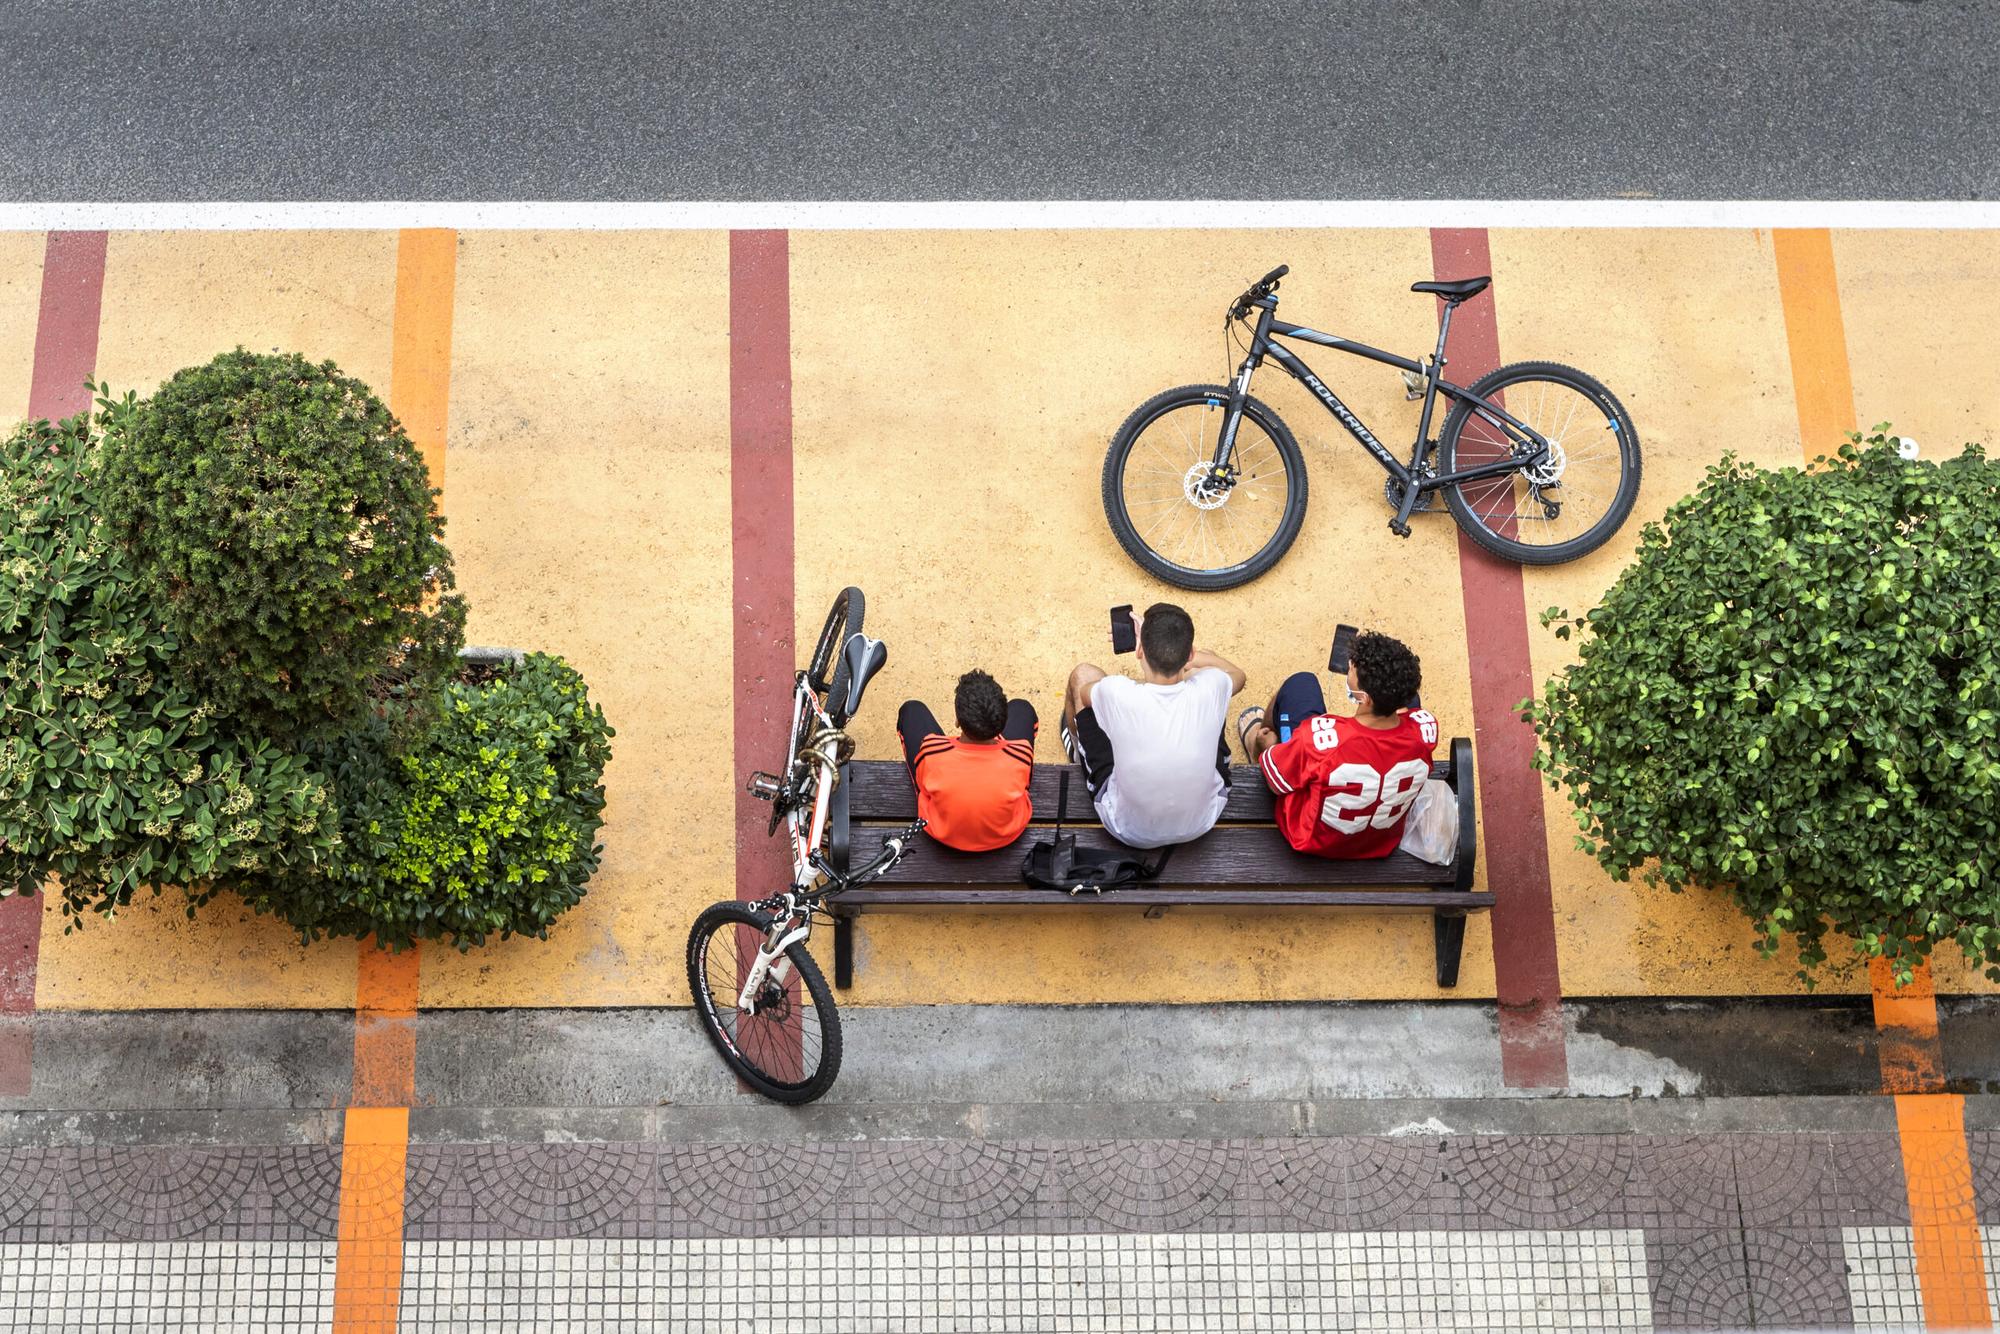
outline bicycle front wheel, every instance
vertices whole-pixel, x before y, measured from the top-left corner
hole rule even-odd
[[[865,618],[865,597],[858,587],[848,586],[838,594],[825,621],[813,655],[807,669],[808,678],[817,690],[825,693],[829,687],[829,670],[836,667],[838,655],[850,636],[862,632]]]
[[[689,934],[687,952],[688,978],[698,1020],[728,1067],[757,1093],[782,1104],[803,1104],[823,1096],[838,1075],[842,1051],[838,1012],[822,973],[802,945],[793,945],[784,952],[794,974],[783,986],[768,980],[747,1013],[738,1004],[744,981],[762,943],[770,919],[742,903],[722,901],[701,912]]]
[[[1231,391],[1219,385],[1192,385],[1168,390],[1146,401],[1127,418],[1113,438],[1103,467],[1102,492],[1107,519],[1122,547],[1142,568],[1176,587],[1207,591],[1237,587],[1269,571],[1292,544],[1303,522],[1308,494],[1303,456],[1289,430],[1268,406],[1247,398],[1230,460],[1234,476],[1217,486],[1210,474]]]
[[[1503,367],[1474,383],[1471,392],[1494,403],[1551,442],[1551,455],[1542,464],[1444,488],[1445,500],[1460,528],[1481,546],[1499,556],[1525,564],[1553,564],[1576,559],[1602,546],[1622,525],[1634,506],[1640,485],[1641,461],[1638,437],[1622,405],[1599,381],[1573,368],[1551,362],[1525,362]],[[1508,433],[1461,400],[1454,405],[1440,434],[1437,465],[1441,474],[1467,470],[1513,457],[1515,446]]]

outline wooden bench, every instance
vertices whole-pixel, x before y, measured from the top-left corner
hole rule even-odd
[[[1070,766],[1036,765],[1031,781],[1034,820],[1016,843],[987,853],[963,854],[924,838],[886,879],[839,895],[827,904],[834,917],[835,986],[852,985],[854,917],[864,911],[895,908],[1088,907],[1140,906],[1156,917],[1169,906],[1318,907],[1378,911],[1429,911],[1433,914],[1437,985],[1451,988],[1457,981],[1466,913],[1491,909],[1494,895],[1474,888],[1476,848],[1473,766],[1469,739],[1454,738],[1446,761],[1434,764],[1432,772],[1456,791],[1460,816],[1458,849],[1453,863],[1441,867],[1398,851],[1386,858],[1342,862],[1302,855],[1290,848],[1273,825],[1273,799],[1256,767],[1235,765],[1226,809],[1212,832],[1177,849],[1159,880],[1098,895],[1075,895],[1029,887],[1019,873],[1028,846],[1051,833],[1063,770],[1072,769],[1064,827],[1074,827],[1080,846],[1119,847],[1097,824],[1081,774]],[[826,853],[837,870],[863,864],[916,815],[914,792],[902,761],[854,761],[846,765],[830,811]]]

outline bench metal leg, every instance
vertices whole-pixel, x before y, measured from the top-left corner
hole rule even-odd
[[[1457,983],[1466,923],[1465,913],[1436,910],[1434,914],[1434,935],[1436,962],[1436,984],[1441,988],[1453,988]]]
[[[836,989],[846,989],[852,986],[853,964],[853,918],[851,914],[836,913],[833,920],[834,938],[834,978]]]

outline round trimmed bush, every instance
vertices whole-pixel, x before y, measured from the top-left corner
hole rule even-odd
[[[323,935],[374,936],[393,949],[417,939],[451,940],[461,950],[513,933],[544,937],[556,917],[580,900],[603,852],[597,841],[605,799],[602,777],[613,734],[579,674],[558,658],[532,653],[517,667],[447,685],[435,714],[414,703],[417,726],[391,725],[392,709],[334,737],[309,744],[308,753],[333,784],[342,845],[322,872],[291,868],[284,874],[254,878],[244,891],[254,906],[285,918],[308,939]]]
[[[272,871],[330,856],[335,844],[327,784],[296,754],[227,726],[210,702],[172,670],[184,647],[160,620],[125,552],[105,535],[95,485],[102,463],[101,439],[88,415],[57,423],[31,422],[0,441],[0,894],[32,894],[55,875],[72,926],[92,910],[110,917],[142,886],[181,885],[196,905],[237,874]]]
[[[1584,848],[1618,881],[1637,870],[1677,890],[1698,884],[1727,892],[1756,923],[1767,955],[1787,936],[1796,939],[1809,983],[1830,930],[1851,936],[1863,957],[1887,956],[1904,979],[1938,942],[1951,941],[2000,981],[2000,469],[1976,446],[1941,464],[1906,461],[1880,432],[1812,470],[1767,471],[1726,457],[1695,492],[1642,532],[1638,555],[1595,610],[1576,622],[1552,608],[1543,618],[1583,632],[1580,661],[1549,681],[1543,698],[1521,706],[1542,741],[1536,764],[1571,796]]]
[[[272,736],[315,733],[361,716],[373,679],[389,669],[442,685],[463,637],[464,607],[452,589],[452,568],[422,457],[380,399],[329,362],[314,365],[297,355],[256,355],[240,349],[174,375],[155,394],[113,419],[106,442],[102,491],[106,520],[181,648],[173,667],[226,713]]]

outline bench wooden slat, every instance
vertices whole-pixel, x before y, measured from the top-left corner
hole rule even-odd
[[[1037,765],[1030,778],[1035,820],[1014,844],[991,852],[965,855],[923,838],[909,851],[891,879],[849,891],[828,903],[835,917],[835,985],[845,988],[853,979],[855,919],[876,908],[1088,905],[1329,907],[1385,912],[1432,912],[1437,984],[1446,988],[1456,985],[1467,913],[1492,909],[1495,895],[1472,890],[1477,851],[1471,741],[1459,736],[1446,745],[1447,762],[1434,763],[1431,774],[1453,787],[1461,819],[1457,856],[1442,868],[1399,852],[1387,858],[1347,861],[1303,856],[1289,847],[1272,824],[1272,798],[1255,767],[1235,766],[1225,814],[1207,835],[1176,850],[1160,880],[1098,897],[1032,889],[1018,878],[1027,847],[1050,831],[1063,771],[1071,775],[1065,822],[1073,825],[1081,847],[1119,848],[1100,827],[1079,773],[1069,766]],[[833,798],[826,850],[831,865],[842,870],[864,864],[915,816],[915,797],[901,761],[851,761]]]
[[[916,817],[916,798],[903,761],[854,761],[849,763],[847,783],[853,788],[848,797],[852,819],[908,822]],[[1065,769],[1071,773],[1068,807],[1062,818],[1067,822],[1093,823],[1098,820],[1080,771],[1072,765],[1036,764],[1029,790],[1035,823],[1054,822],[1061,775]],[[1256,766],[1233,765],[1227,805],[1218,823],[1272,823],[1273,798]],[[1432,766],[1432,776],[1456,786],[1451,763],[1437,760]]]
[[[1401,852],[1380,859],[1336,860],[1301,855],[1292,849],[1275,827],[1219,827],[1203,837],[1176,849],[1157,885],[1366,885],[1453,886],[1458,876],[1453,866],[1437,866]],[[1021,884],[1020,866],[1030,844],[1049,835],[1049,830],[1032,827],[1006,848],[979,854],[958,852],[925,838],[909,851],[892,875],[897,883],[913,885]],[[855,823],[851,830],[850,865],[864,865],[902,825]],[[1076,828],[1078,846],[1129,850],[1098,828]],[[1138,853],[1150,863],[1157,852]]]
[[[845,892],[830,902],[833,909],[864,907],[1012,905],[1055,906],[1082,904],[1141,906],[1169,905],[1361,907],[1377,911],[1487,910],[1493,906],[1492,894],[1443,890],[1350,890],[1212,887],[1204,888],[1162,888],[1155,885],[1129,887],[1096,895],[1072,895],[1018,885],[1008,888],[973,886],[954,888],[893,886],[882,882]]]

